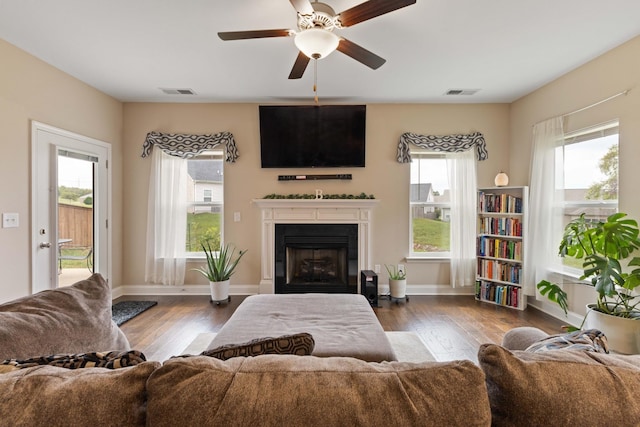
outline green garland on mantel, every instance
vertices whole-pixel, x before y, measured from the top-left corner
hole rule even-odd
[[[358,195],[348,194],[323,194],[321,199],[356,199],[360,200],[365,199],[375,199],[375,195],[368,195],[363,192]],[[287,194],[289,195],[275,194],[275,193],[264,196],[263,199],[316,199],[316,194]]]

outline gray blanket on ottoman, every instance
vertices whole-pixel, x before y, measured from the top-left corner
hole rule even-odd
[[[356,294],[264,294],[250,296],[245,299],[209,345],[208,350],[224,345],[243,343],[257,338],[274,337],[303,332],[311,333],[315,341],[314,356],[326,357],[331,356],[347,356],[373,362],[397,360],[392,348],[368,301],[364,296]]]

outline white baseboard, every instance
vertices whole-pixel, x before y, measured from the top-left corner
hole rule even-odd
[[[165,295],[210,295],[210,290],[208,285],[193,285],[171,286],[141,284],[143,285],[125,285],[112,289],[112,296],[113,299],[123,296],[135,295],[140,296]],[[407,285],[407,295],[474,295],[474,287],[454,288],[448,285],[414,285]],[[247,295],[258,294],[260,291],[260,285],[236,284],[238,285],[230,284],[230,295]],[[378,294],[385,295],[389,293],[389,288],[387,284],[379,285]]]
[[[536,299],[530,296],[528,299],[527,306],[534,308],[557,319],[575,327],[579,327],[582,323],[584,316],[571,311],[565,316],[564,312],[555,304],[552,304],[545,301],[541,301]]]

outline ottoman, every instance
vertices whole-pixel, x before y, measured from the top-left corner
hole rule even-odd
[[[315,340],[314,356],[326,357],[333,356],[348,356],[371,362],[392,361],[398,360],[386,335],[366,297],[358,294],[265,294],[248,296],[240,305],[209,345],[208,350],[224,345],[242,343],[258,338],[271,337],[304,332],[310,333]]]

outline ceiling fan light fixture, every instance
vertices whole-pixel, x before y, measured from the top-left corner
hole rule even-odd
[[[296,47],[307,56],[310,58],[319,59],[326,57],[335,50],[338,46],[340,39],[337,35],[327,30],[319,28],[310,28],[297,33],[294,40]]]

